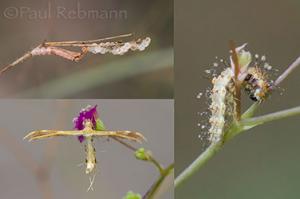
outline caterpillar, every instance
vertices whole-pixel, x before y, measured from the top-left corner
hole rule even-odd
[[[267,57],[263,56],[262,56],[260,61],[258,61],[259,56],[256,54],[255,56],[256,60],[252,62],[252,56],[250,52],[244,50],[246,44],[244,44],[236,49],[237,54],[239,58],[239,63],[241,70],[238,78],[241,83],[242,87],[248,95],[251,100],[261,102],[265,100],[272,86],[271,83],[268,78],[267,74],[261,69],[263,68],[258,66],[262,65],[262,61],[264,64],[264,68],[267,70],[271,70],[272,68],[269,64],[265,62]]]
[[[233,72],[231,68],[227,68],[217,77],[213,78],[212,82],[213,86],[210,97],[211,101],[209,108],[211,113],[211,118],[210,116],[209,122],[211,126],[208,133],[209,135],[209,140],[212,142],[218,142],[223,136],[224,131],[225,123],[228,117],[235,113],[235,108],[234,93],[235,95],[233,76]]]
[[[261,102],[266,99],[272,85],[267,76],[265,72],[260,69],[257,62],[252,63],[252,57],[250,52],[244,50],[246,43],[240,47],[236,48],[236,52],[238,56],[240,71],[238,75],[237,80],[235,80],[234,75],[234,64],[230,56],[231,63],[231,67],[226,67],[224,71],[218,76],[213,78],[212,82],[213,86],[210,96],[211,103],[209,108],[211,115],[209,119],[210,127],[208,131],[209,139],[212,142],[217,142],[224,137],[225,128],[227,123],[236,118],[237,106],[235,99],[236,92],[235,87],[236,81],[240,81],[242,87],[248,95],[251,100]],[[262,61],[265,61],[265,57],[262,57]]]
[[[261,102],[267,98],[265,97],[267,97],[271,87],[272,86],[270,82],[268,81],[265,73],[263,73],[261,69],[257,67],[250,67],[247,72],[247,74],[242,84],[243,87],[246,92],[251,100]]]

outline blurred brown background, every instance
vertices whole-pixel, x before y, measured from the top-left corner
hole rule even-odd
[[[92,198],[121,199],[130,190],[143,194],[147,191],[158,176],[156,168],[149,163],[136,160],[132,151],[120,144],[112,140],[108,141],[100,138],[95,139],[96,154],[98,163],[97,168],[99,172],[96,177],[93,191],[86,192],[89,185],[89,179],[85,172],[84,166],[78,167],[77,165],[84,162],[85,158],[84,145],[79,143],[76,137],[59,137],[31,142],[22,139],[28,132],[41,129],[60,129],[69,130],[73,129],[72,119],[87,105],[98,105],[98,112],[107,129],[114,130],[135,130],[143,133],[148,141],[142,145],[131,143],[137,147],[142,146],[152,151],[154,156],[162,165],[167,166],[174,161],[174,135],[173,100],[54,100],[6,100],[2,99],[0,105],[1,112],[0,121],[1,130],[0,135],[0,198],[22,198],[27,199],[44,198],[48,199],[55,198]],[[160,198],[165,199],[170,199],[174,198],[173,188],[168,187],[172,185],[173,179],[172,174],[162,186]]]
[[[162,1],[156,0],[152,1],[142,0],[125,1],[117,0],[94,0],[84,1],[80,0],[64,1],[47,0],[41,1],[21,1],[13,0],[11,1],[1,1],[0,6],[1,15],[0,20],[0,41],[1,45],[0,52],[0,65],[4,66],[45,40],[50,41],[82,40],[95,39],[127,33],[134,33],[134,38],[150,36],[152,40],[151,46],[143,52],[130,52],[123,56],[103,55],[89,55],[77,64],[73,62],[57,57],[51,56],[35,57],[17,66],[0,77],[0,83],[1,97],[55,98],[173,98],[173,0]],[[81,16],[79,10],[85,12],[95,10],[100,13],[116,11],[120,16],[94,18],[89,15],[85,17]],[[62,18],[57,9],[64,9],[66,13],[71,12],[71,17]]]
[[[248,43],[248,48],[254,53],[265,54],[270,64],[282,71],[300,55],[300,2],[295,0],[279,1],[266,0],[262,1],[236,1],[232,0],[226,1],[181,1],[177,0],[175,4],[175,72],[176,76],[175,89],[176,111],[175,124],[176,134],[175,138],[176,168],[177,175],[197,157],[203,150],[203,143],[197,138],[200,131],[196,124],[202,119],[197,115],[198,111],[205,111],[208,106],[204,96],[200,101],[196,99],[197,94],[210,86],[210,80],[204,79],[205,71],[215,60],[215,56],[222,58],[228,58],[228,42],[231,38],[239,44]],[[203,198],[210,199],[222,198],[227,199],[270,198],[274,199],[289,198],[299,198],[300,194],[299,186],[300,148],[299,117],[295,117],[257,127],[245,133],[231,141],[192,178],[176,190],[176,198],[181,199]],[[258,114],[268,113],[299,105],[299,83],[300,67],[281,85],[286,90],[281,97],[278,92],[274,93],[268,101],[262,104]],[[242,105],[244,110],[250,105],[251,101],[245,98]]]

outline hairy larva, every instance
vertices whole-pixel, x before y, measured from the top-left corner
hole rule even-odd
[[[210,108],[211,116],[209,120],[210,125],[209,134],[209,140],[212,142],[218,142],[223,136],[225,124],[227,117],[232,115],[235,111],[234,92],[233,72],[231,68],[227,68],[217,77],[213,78],[212,82],[213,86],[210,97],[211,101]]]
[[[266,71],[268,71],[272,70],[272,66],[267,63],[266,61],[266,57],[265,55],[261,56],[261,57],[257,54],[254,55],[255,60],[252,60],[252,56],[250,52],[245,50],[246,43],[236,49],[237,54],[239,59],[240,71],[238,78],[242,86],[242,87],[248,95],[251,100],[261,102],[266,99],[270,90],[271,86],[271,82],[268,77]],[[231,65],[233,64],[232,62]]]
[[[236,80],[234,75],[235,67],[231,56],[229,64],[221,58],[220,63],[224,65],[225,69],[218,76],[214,68],[220,65],[218,63],[214,63],[211,70],[207,70],[213,76],[212,82],[213,88],[208,92],[210,93],[209,97],[210,101],[209,108],[210,113],[209,122],[209,128],[206,130],[206,125],[201,125],[199,122],[198,126],[207,131],[209,142],[217,142],[223,139],[227,125],[237,118],[238,113],[237,100],[241,99],[235,99],[236,95],[236,85],[237,83],[241,85],[241,89],[245,90],[251,100],[261,102],[266,99],[272,85],[272,84],[267,75],[266,71],[270,71],[272,68],[266,61],[266,57],[264,56],[255,55],[253,60],[250,52],[245,50],[246,44],[245,44],[235,49],[238,58],[239,72]],[[197,98],[201,98],[204,93],[199,93]]]
[[[271,87],[271,83],[269,81],[268,83],[267,77],[265,73],[263,73],[261,69],[257,67],[251,67],[247,70],[247,74],[242,84],[244,88],[244,89],[251,99],[254,101],[262,102],[267,97]]]

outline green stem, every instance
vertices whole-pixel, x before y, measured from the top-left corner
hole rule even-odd
[[[241,118],[244,119],[251,118],[254,114],[258,107],[259,107],[260,103],[256,102],[257,103],[252,104],[243,114]]]
[[[241,117],[242,121],[236,122],[232,124],[229,128],[224,134],[225,136],[220,143],[212,143],[203,153],[199,155],[197,159],[188,166],[175,180],[175,188],[176,188],[185,181],[198,171],[202,166],[222,148],[223,144],[242,132],[249,129],[261,124],[272,121],[292,116],[296,115],[300,115],[300,107],[297,107],[277,112],[253,118],[251,118],[254,114],[258,107],[259,107],[260,103],[254,103]],[[276,80],[274,85],[277,86],[297,67],[300,65],[300,58],[299,56],[277,80]]]
[[[222,148],[223,144],[222,142],[215,142],[217,143],[212,143],[203,153],[199,155],[197,159],[184,170],[175,180],[175,188],[176,188],[189,178],[195,173],[212,157]]]
[[[159,171],[162,176],[164,172],[164,169],[156,159],[150,154],[149,155],[149,161],[153,163]]]
[[[292,116],[299,115],[300,115],[300,106],[296,107],[273,113],[272,113],[265,115],[252,118],[246,119],[241,121],[241,125],[245,127],[250,126],[256,126],[264,123],[269,122],[276,120],[281,119]]]
[[[198,156],[196,160],[195,160],[180,174],[176,177],[175,182],[175,188],[176,188],[189,178],[195,173],[212,157],[219,151],[224,143],[225,142],[221,142],[219,143],[213,143],[202,153]],[[234,137],[235,133],[241,131],[241,129],[238,124],[233,124],[228,130],[225,134],[226,135],[233,135],[231,136],[226,136],[223,141],[226,141]],[[255,103],[243,114],[241,118],[247,118],[252,116],[257,108],[259,103]]]
[[[166,177],[172,173],[174,169],[174,163],[170,164],[165,170],[164,168],[160,176],[156,182],[152,185],[149,191],[147,191],[147,192],[143,197],[143,199],[153,199],[156,194],[158,191],[160,187],[164,181]]]
[[[223,141],[219,143],[212,143],[203,153],[199,155],[197,159],[184,170],[175,180],[175,188],[176,188],[185,181],[198,171],[201,167],[221,149],[224,143],[230,140],[237,135],[244,131],[264,123],[296,115],[300,115],[300,106],[293,108],[261,116],[253,118],[249,118],[253,115],[259,104],[255,103],[244,113],[242,117],[244,119],[237,123],[233,123],[230,127],[225,133],[225,136]]]

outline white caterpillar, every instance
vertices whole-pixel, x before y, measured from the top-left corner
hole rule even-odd
[[[234,93],[234,85],[233,78],[234,74],[231,68],[227,68],[217,77],[213,78],[212,82],[213,84],[213,88],[210,95],[211,103],[209,108],[211,112],[211,116],[208,122],[212,125],[209,130],[209,140],[212,142],[218,142],[224,135],[224,130],[226,118],[227,115],[231,115],[235,112]]]
[[[221,140],[224,136],[225,128],[227,123],[228,123],[236,117],[235,87],[234,74],[234,64],[232,59],[230,56],[230,67],[228,67],[218,76],[213,78],[212,82],[213,86],[210,97],[211,103],[209,107],[211,114],[209,121],[210,125],[210,128],[208,132],[209,136],[209,140],[212,142],[217,142]],[[266,98],[268,93],[271,86],[267,79],[266,75],[258,66],[260,65],[257,61],[253,62],[251,53],[244,50],[246,44],[236,48],[240,70],[236,81],[240,82],[242,87],[247,93],[252,100],[262,102]],[[261,60],[266,66],[271,66],[265,62],[265,56],[262,56]],[[256,59],[258,58],[258,55],[255,55]]]

